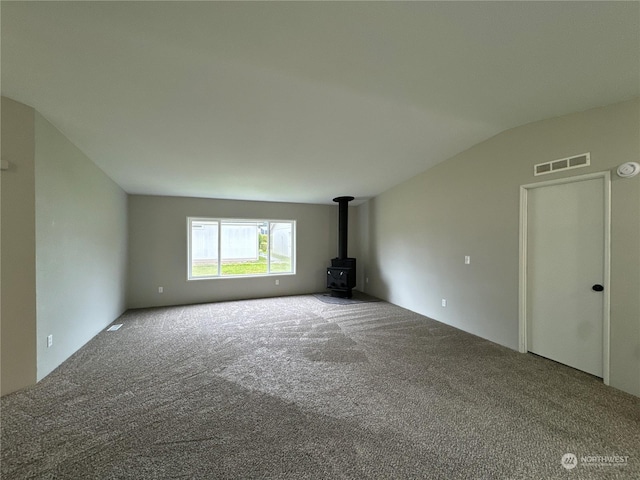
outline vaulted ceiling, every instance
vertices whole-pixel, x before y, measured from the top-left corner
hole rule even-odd
[[[502,131],[529,122],[621,101],[640,95],[640,2],[22,2],[1,2],[1,94],[35,107],[128,193],[331,204],[333,196],[354,195],[359,200],[367,199]]]

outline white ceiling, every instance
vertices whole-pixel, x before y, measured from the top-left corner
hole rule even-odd
[[[502,131],[529,122],[625,100],[640,94],[640,2],[8,2],[1,2],[2,94],[36,108],[129,193],[330,204],[334,195],[354,195],[361,202]]]

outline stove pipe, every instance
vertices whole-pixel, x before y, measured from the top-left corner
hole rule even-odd
[[[355,198],[351,196],[341,196],[333,199],[333,201],[338,203],[339,209],[338,242],[338,259],[344,259],[348,258],[347,252],[348,244],[348,203]]]

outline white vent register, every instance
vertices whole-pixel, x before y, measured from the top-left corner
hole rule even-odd
[[[590,153],[585,153],[579,155],[555,160],[534,165],[534,176],[537,176],[577,168],[585,167],[590,165]]]

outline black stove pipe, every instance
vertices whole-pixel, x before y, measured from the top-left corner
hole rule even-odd
[[[338,203],[339,208],[338,243],[338,259],[344,259],[348,258],[347,250],[348,244],[348,203],[355,198],[351,196],[341,196],[333,199],[333,201]]]

